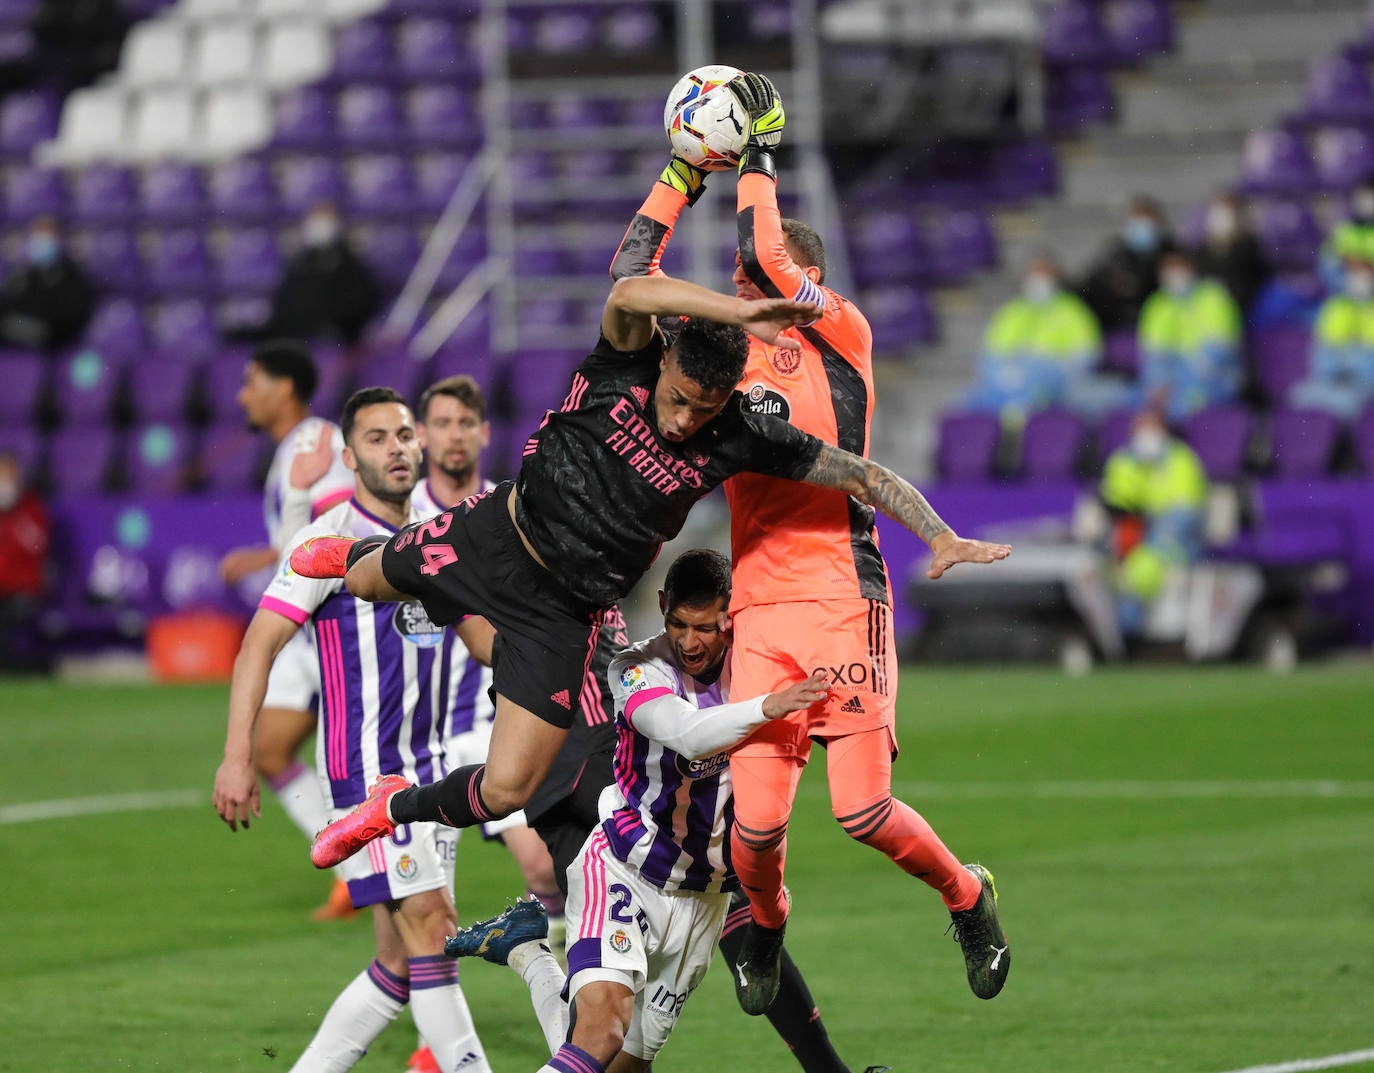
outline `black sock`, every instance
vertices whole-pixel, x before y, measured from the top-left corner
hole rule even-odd
[[[453,771],[440,782],[401,790],[391,797],[389,805],[392,818],[398,825],[424,821],[436,822],[460,828],[473,826],[496,818],[481,799],[480,790],[485,765],[468,765]]]
[[[766,1017],[806,1073],[851,1073],[834,1050],[806,982],[784,946],[781,955],[781,980],[777,997],[766,1012]],[[721,936],[717,946],[733,970],[743,944],[745,926],[737,926]],[[748,913],[747,900],[744,904],[745,919]],[[736,903],[732,902],[732,916],[736,910]]]

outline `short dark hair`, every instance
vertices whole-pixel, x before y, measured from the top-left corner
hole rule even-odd
[[[466,373],[444,378],[432,384],[423,391],[418,400],[417,417],[421,422],[426,421],[430,404],[435,396],[445,396],[456,400],[478,415],[480,419],[485,420],[487,403],[483,391],[474,378]]]
[[[302,405],[309,405],[314,395],[318,381],[317,368],[310,349],[306,343],[293,339],[274,339],[260,344],[253,352],[249,359],[271,377],[291,379],[294,393]]]
[[[786,239],[792,246],[802,267],[817,267],[821,276],[818,282],[823,283],[827,273],[827,259],[823,243],[818,233],[810,226],[799,220],[791,218],[783,218],[780,223]]]
[[[685,320],[671,347],[675,350],[678,367],[684,375],[708,391],[735,389],[743,378],[748,349],[748,339],[742,328],[713,321],[693,318]]]
[[[731,592],[731,568],[728,558],[711,549],[697,548],[682,553],[671,565],[664,580],[664,606],[669,609],[680,606],[701,607],[722,600],[728,602]]]
[[[374,386],[360,389],[352,393],[344,404],[340,424],[345,443],[350,443],[356,416],[361,409],[374,405],[386,403],[397,403],[403,406],[409,405],[400,393],[389,387]]]

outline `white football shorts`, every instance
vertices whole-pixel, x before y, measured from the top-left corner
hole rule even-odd
[[[446,887],[451,893],[454,888],[454,866],[459,833],[458,829],[428,822],[398,826],[390,836],[374,840],[338,866],[337,871],[347,883],[353,905],[358,908],[400,899],[427,891]],[[351,809],[330,809],[330,819],[336,820],[349,813]]]

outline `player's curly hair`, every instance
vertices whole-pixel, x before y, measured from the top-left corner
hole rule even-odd
[[[318,381],[318,375],[311,349],[305,342],[293,339],[281,338],[265,341],[255,348],[249,360],[269,376],[275,379],[290,379],[293,392],[300,403],[307,406],[311,403]]]
[[[743,378],[748,349],[748,338],[742,328],[713,321],[693,318],[683,322],[672,345],[678,367],[684,375],[708,391],[733,390]]]
[[[671,565],[665,577],[663,590],[665,605],[669,609],[681,606],[700,607],[722,600],[728,601],[731,593],[731,569],[729,560],[719,552],[705,548],[695,548],[682,553]]]

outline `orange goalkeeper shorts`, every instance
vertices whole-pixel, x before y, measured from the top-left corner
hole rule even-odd
[[[879,728],[887,729],[895,757],[895,703],[897,667],[891,608],[881,601],[852,598],[749,605],[733,615],[734,644],[731,657],[731,696],[740,699],[776,692],[822,669],[831,695],[820,705],[765,724],[734,751],[739,755],[808,757],[812,739],[824,740]]]

